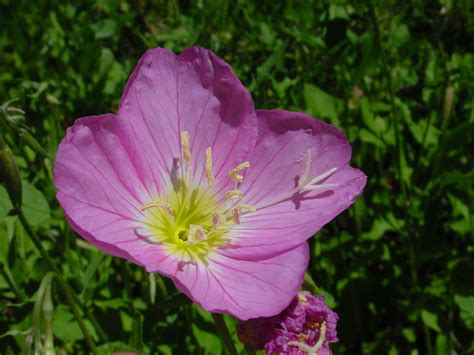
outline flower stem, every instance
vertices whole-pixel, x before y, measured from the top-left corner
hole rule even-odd
[[[256,350],[253,346],[246,344],[245,347],[245,349],[248,355],[256,355]]]
[[[236,349],[234,345],[227,327],[223,318],[222,314],[218,314],[212,313],[212,316],[215,322],[218,332],[226,347],[230,355],[236,355],[238,354]]]
[[[4,278],[20,302],[24,302],[26,298],[26,297],[22,290],[20,290],[13,276],[12,275],[10,270],[8,266],[5,261],[5,265],[0,264],[0,271],[2,274]]]
[[[40,240],[34,232],[28,222],[20,206],[16,211],[21,222],[26,232],[40,253],[42,257],[55,274],[56,277],[63,289],[66,299],[77,322],[83,334],[88,347],[93,354],[98,354],[95,345],[89,332],[86,327],[82,316],[76,303],[77,299],[75,300],[73,295],[75,294],[69,285],[59,272],[56,266],[42,245]]]

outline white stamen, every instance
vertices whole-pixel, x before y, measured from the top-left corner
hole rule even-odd
[[[340,185],[337,183],[329,183],[325,184],[315,185],[333,174],[337,171],[337,168],[332,168],[324,173],[316,177],[311,179],[308,183],[298,183],[297,187],[291,190],[286,194],[283,195],[271,202],[261,205],[257,205],[256,207],[259,211],[268,207],[273,206],[286,200],[291,199],[293,195],[299,192],[304,191],[313,191],[324,190],[334,188]],[[303,173],[302,178],[305,178],[306,169]]]
[[[340,185],[336,183],[332,183],[330,184],[312,185],[308,185],[304,187],[303,186],[303,190],[311,191],[322,190],[323,190],[339,186]]]
[[[167,212],[172,218],[173,214],[173,209],[170,203],[169,203],[165,201],[157,201],[159,202],[154,202],[146,204],[140,207],[140,211],[145,211],[151,208],[160,208]]]
[[[337,170],[337,168],[335,167],[331,169],[330,169],[324,173],[312,179],[307,185],[312,185],[316,184],[321,181],[334,174]]]
[[[317,342],[314,346],[310,346],[307,344],[303,342],[293,341],[291,341],[287,343],[288,345],[297,347],[311,355],[317,355],[318,352],[322,347],[324,343],[326,336],[326,332],[327,328],[326,325],[326,321],[323,321],[323,322],[320,328],[320,333],[319,338]]]
[[[310,168],[311,167],[312,157],[312,150],[310,149],[309,148],[306,152],[306,158],[305,167],[303,173],[298,182],[298,185],[301,186],[305,183],[308,177]]]

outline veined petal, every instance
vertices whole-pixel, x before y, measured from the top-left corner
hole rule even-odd
[[[195,302],[210,312],[227,313],[243,320],[251,318],[270,316],[277,314],[290,303],[301,286],[309,258],[308,243],[304,243],[276,257],[263,260],[257,262],[238,260],[215,253],[209,256],[205,262],[198,261],[194,263],[178,263],[178,267],[173,271],[176,261],[176,257],[172,255],[165,257],[160,253],[156,254],[151,250],[141,260],[149,272],[159,271],[166,274],[173,279],[178,289],[187,295]]]
[[[246,159],[249,153],[253,151],[257,134],[256,116],[251,96],[226,63],[210,51],[199,47],[194,47],[185,50],[178,56],[168,50],[159,48],[148,50],[140,60],[126,87],[119,110],[119,115],[127,119],[136,137],[142,144],[150,162],[154,161],[172,177],[176,162],[181,157],[180,136],[183,131],[189,132],[191,164],[196,184],[206,180],[205,167],[207,147],[212,149],[213,170],[216,177],[216,191],[225,190],[230,183],[227,174],[234,167]]]
[[[273,110],[271,111],[257,111],[259,122],[259,136],[255,150],[250,161],[251,166],[240,188],[244,193],[244,202],[256,207],[258,211],[242,215],[240,225],[236,226],[230,233],[233,248],[229,248],[223,251],[226,255],[245,259],[252,258],[256,260],[280,253],[301,243],[310,237],[323,226],[352,204],[365,185],[366,177],[361,171],[350,166],[351,148],[344,134],[332,126],[303,114],[285,111]],[[308,182],[315,177],[329,175],[323,179],[314,179],[319,183],[328,186],[319,190],[297,190],[301,178],[305,173],[308,155],[311,159],[307,169]]]
[[[124,127],[125,122],[119,117],[112,115],[103,115],[82,118],[76,121],[74,126],[69,128],[58,149],[55,167],[55,184],[58,189],[57,197],[73,229],[105,251],[124,257],[131,258],[130,254],[122,247],[121,243],[139,240],[134,232],[140,225],[139,219],[141,215],[140,206],[154,196],[160,188],[161,181],[156,177],[151,168],[143,159],[139,149]]]

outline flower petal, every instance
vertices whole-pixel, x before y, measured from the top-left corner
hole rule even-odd
[[[251,96],[226,63],[209,50],[194,47],[185,50],[178,56],[168,50],[159,48],[150,50],[141,58],[126,87],[119,110],[119,115],[126,117],[135,136],[142,143],[149,162],[155,162],[166,175],[173,176],[177,159],[181,158],[180,135],[183,131],[189,132],[191,160],[196,182],[205,179],[205,149],[211,146],[213,154],[213,172],[217,177],[215,184],[217,190],[225,189],[230,183],[227,173],[234,167],[246,159],[249,153],[253,151],[257,134],[257,121]]]
[[[232,246],[223,251],[226,255],[238,258],[263,258],[278,254],[301,243],[310,237],[323,226],[352,204],[365,186],[366,178],[363,172],[350,166],[351,148],[344,134],[334,127],[303,114],[285,111],[274,110],[270,111],[257,111],[259,122],[259,136],[255,150],[250,161],[251,165],[240,188],[244,193],[244,203],[256,206],[258,211],[242,215],[240,225],[231,231]],[[307,180],[323,174],[336,167],[337,171],[322,181],[323,184],[337,184],[337,186],[319,191],[308,191],[292,194],[304,172],[309,150],[311,150],[311,162]]]
[[[127,249],[121,243],[137,242],[146,244],[137,237],[135,230],[141,226],[142,213],[139,207],[155,195],[159,185],[147,163],[143,160],[135,141],[131,139],[126,128],[126,122],[119,117],[109,114],[107,115],[86,117],[76,120],[74,126],[69,128],[58,149],[55,167],[55,184],[58,189],[57,197],[71,225],[76,232],[105,251],[115,255],[133,259]]]
[[[303,243],[295,248],[274,258],[254,262],[234,259],[216,253],[210,254],[206,260],[193,263],[176,263],[175,256],[163,257],[162,253],[156,253],[151,250],[140,260],[149,272],[159,271],[166,274],[173,279],[178,289],[187,295],[195,302],[210,312],[227,313],[243,320],[251,318],[272,316],[280,312],[290,303],[301,286],[309,259],[309,251],[307,243]]]

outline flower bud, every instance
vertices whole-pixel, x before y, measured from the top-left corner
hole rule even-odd
[[[22,197],[21,188],[21,182],[19,174],[14,158],[13,154],[1,135],[0,136],[0,182],[4,185],[11,200],[13,205],[17,208],[21,206],[21,195]]]
[[[325,305],[323,296],[314,296],[306,291],[301,291],[296,296],[292,303],[281,313],[272,317],[252,319],[240,322],[237,328],[238,337],[244,344],[252,346],[258,349],[265,349],[267,354],[289,354],[293,355],[308,354],[332,354],[328,344],[338,342],[336,327],[339,316]]]

